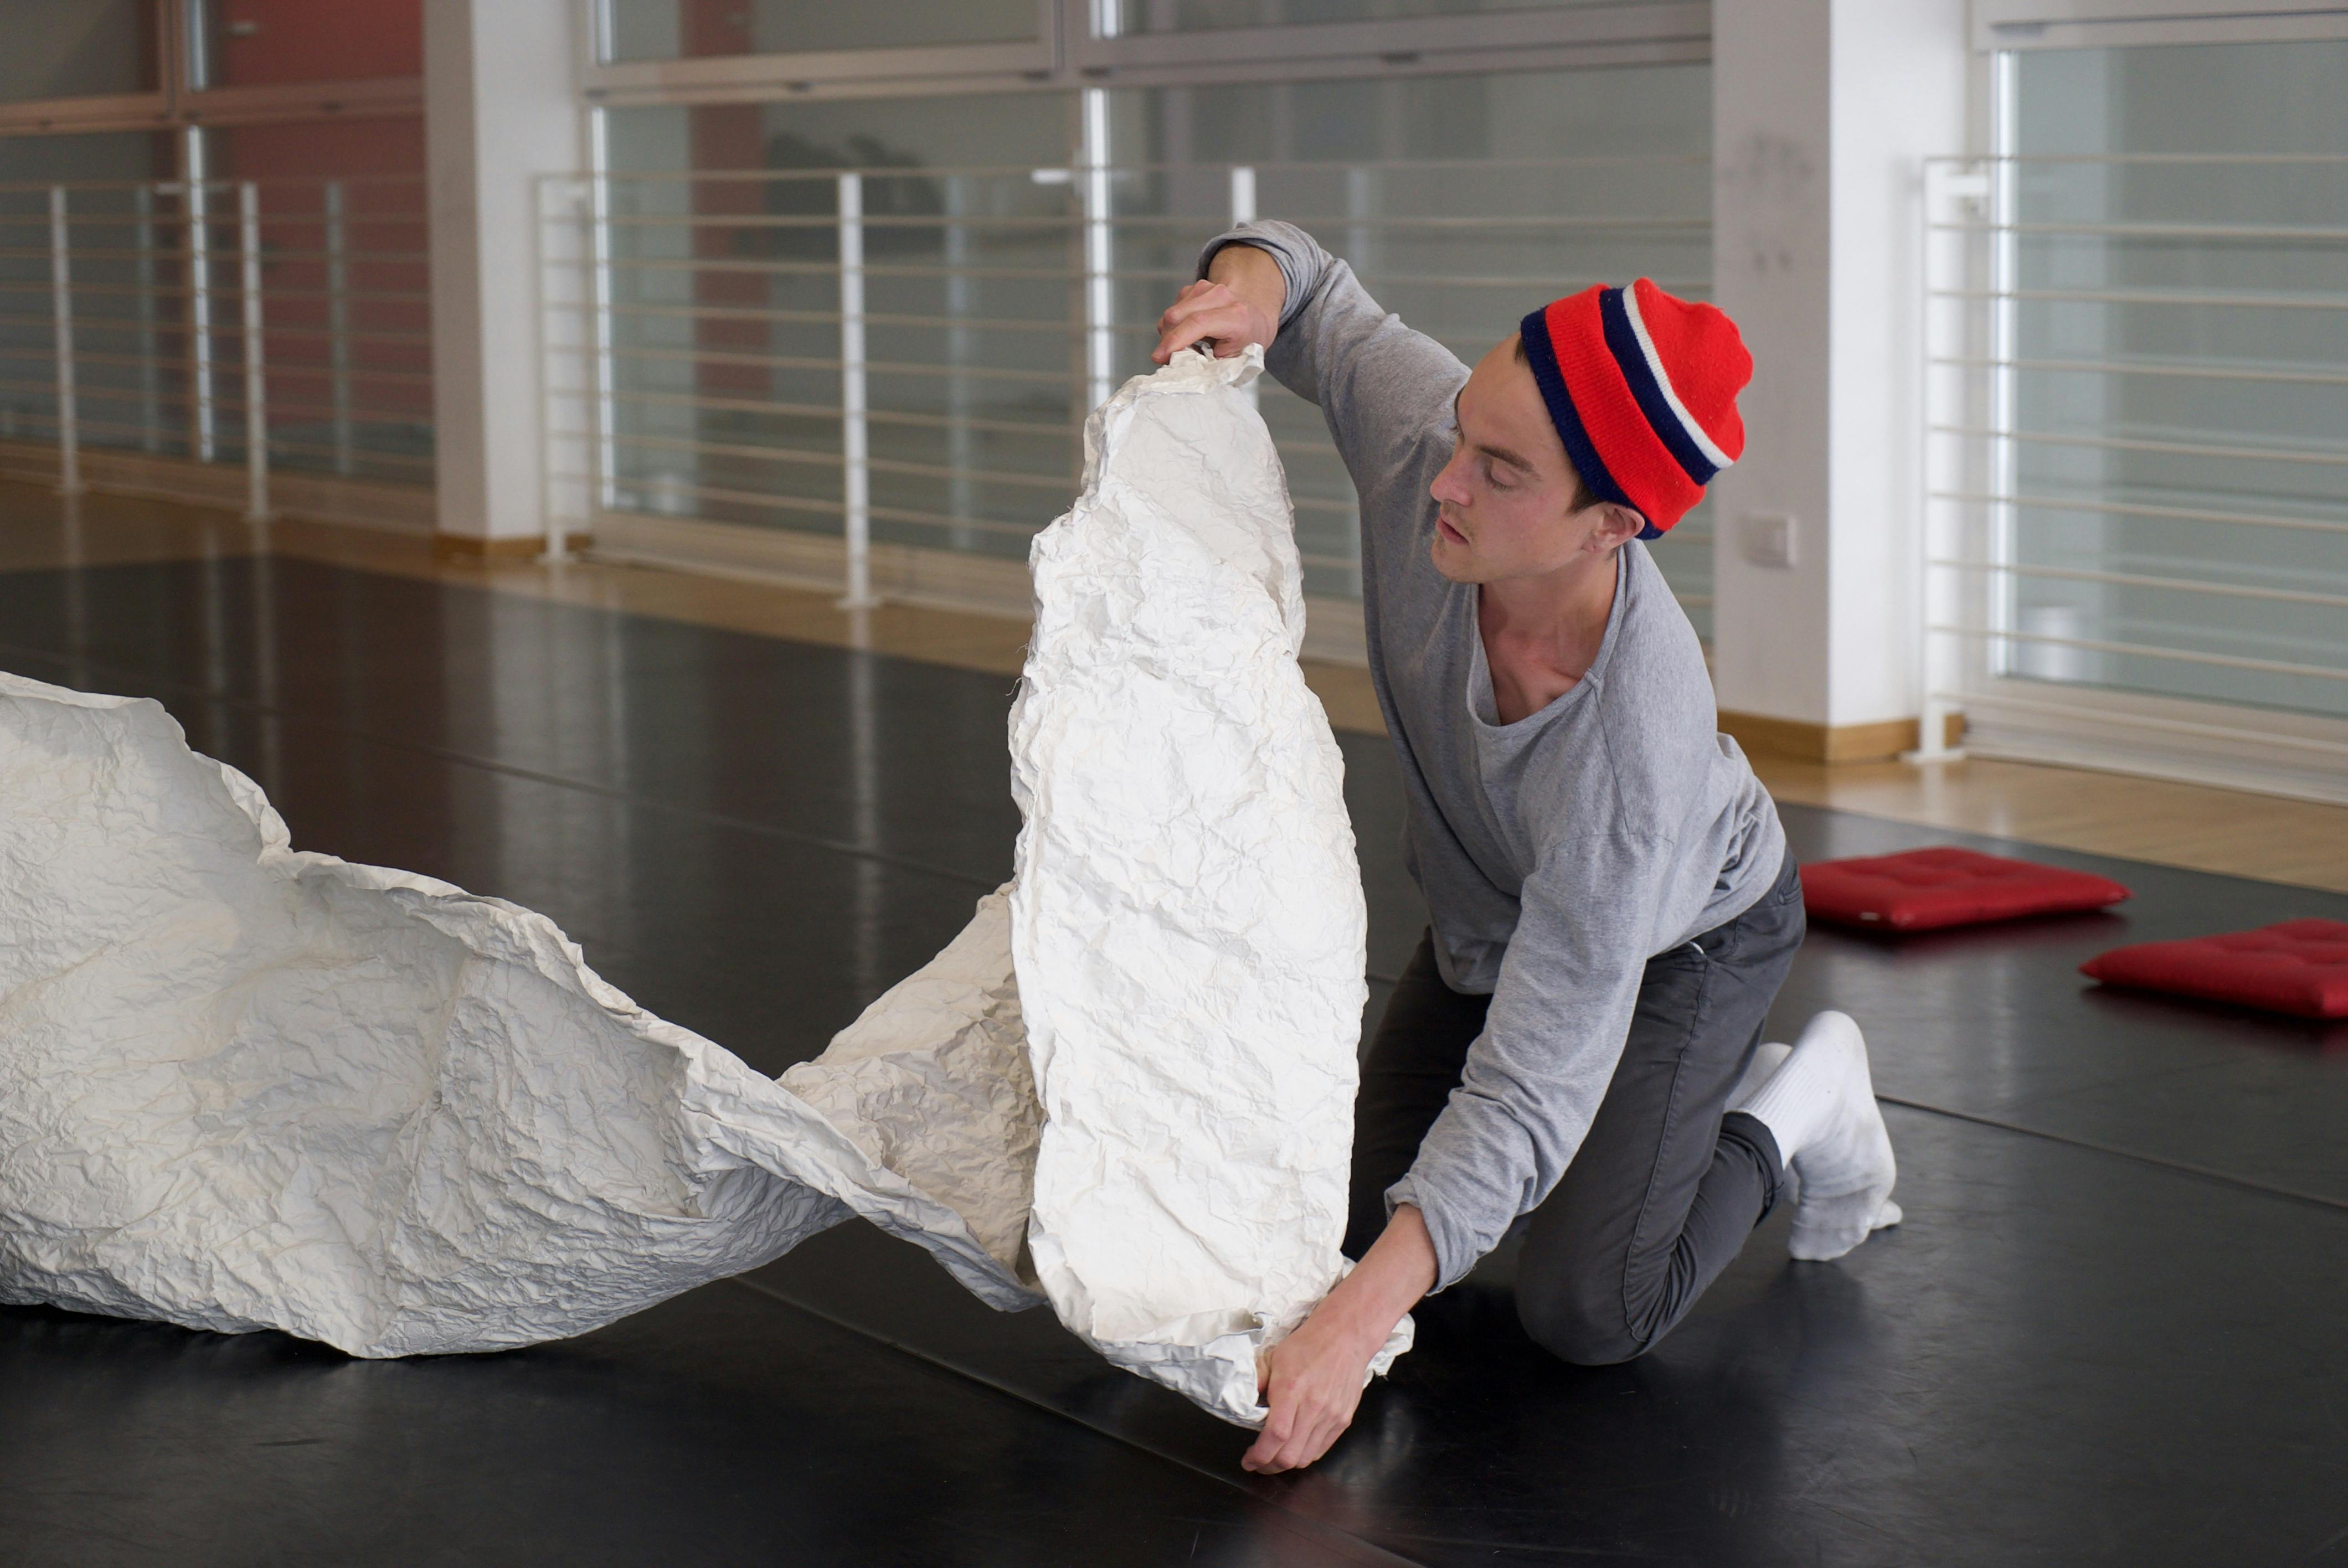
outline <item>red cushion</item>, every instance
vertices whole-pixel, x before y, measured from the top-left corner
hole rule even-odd
[[[2302,918],[2247,931],[2135,945],[2108,951],[2082,966],[2082,972],[2102,982],[2211,999],[2299,1016],[2323,1019],[2348,1018],[2348,923],[2318,918]]]
[[[1952,847],[1934,847],[1882,856],[1811,863],[1799,867],[1806,904],[1810,916],[1831,922],[1916,931],[2039,915],[2097,910],[2130,897],[2130,889],[2101,876]]]

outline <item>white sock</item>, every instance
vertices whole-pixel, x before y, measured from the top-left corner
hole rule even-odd
[[[1755,1054],[1729,1099],[1729,1110],[1746,1110],[1748,1102],[1787,1060],[1793,1049],[1790,1045],[1776,1042],[1765,1042],[1756,1047]]]
[[[1758,1046],[1730,1097],[1727,1107],[1731,1111],[1746,1111],[1753,1098],[1790,1056],[1792,1046],[1779,1042],[1764,1042]],[[1798,1178],[1787,1162],[1782,1167],[1777,1203],[1790,1206],[1798,1200]]]
[[[1799,1187],[1790,1251],[1797,1259],[1825,1260],[1843,1255],[1878,1228],[1900,1223],[1901,1213],[1890,1200],[1897,1163],[1872,1090],[1863,1036],[1849,1015],[1830,1010],[1815,1017],[1781,1063],[1754,1088],[1755,1072],[1750,1071],[1730,1107],[1754,1116],[1768,1127]]]
[[[1763,1045],[1730,1107],[1754,1116],[1768,1127],[1787,1164],[1812,1141],[1831,1112],[1848,1068],[1837,1051],[1814,1048],[1831,1043],[1824,1021],[1847,1016],[1830,1011],[1815,1017],[1800,1037],[1806,1050],[1788,1046]],[[1783,1052],[1775,1070],[1756,1081],[1765,1053]]]

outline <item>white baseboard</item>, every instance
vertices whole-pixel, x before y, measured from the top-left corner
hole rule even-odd
[[[438,516],[433,487],[280,468],[269,474],[271,512],[278,517],[413,534],[431,534]],[[242,465],[205,463],[187,458],[83,446],[77,456],[85,486],[100,492],[168,500],[242,513],[248,498],[246,472]],[[48,443],[0,441],[0,476],[55,486],[60,474],[57,446]]]

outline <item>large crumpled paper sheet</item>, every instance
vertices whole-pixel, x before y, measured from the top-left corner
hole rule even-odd
[[[155,703],[90,696],[0,676],[0,1296],[231,1331],[275,1327],[365,1357],[494,1349],[581,1333],[704,1282],[756,1266],[854,1212],[926,1245],[973,1291],[1006,1308],[1036,1301],[1012,1267],[1025,1209],[1020,1159],[1036,1120],[1020,1053],[938,1011],[877,1005],[839,1038],[840,1062],[794,1069],[794,1093],[697,1035],[646,1013],[597,977],[545,917],[430,879],[291,850],[282,820],[244,776],[188,751],[177,724]],[[1008,925],[998,896],[955,944],[890,995],[969,997],[971,966],[1002,982]],[[936,1163],[899,1171],[908,1065],[973,1170],[968,1181],[915,1184]]]
[[[582,1333],[704,1282],[756,1266],[853,1213],[925,1247],[968,1289],[1006,1310],[1043,1299],[1107,1356],[1243,1424],[1256,1421],[1254,1359],[1338,1278],[1363,947],[1361,901],[1333,739],[1294,663],[1303,618],[1285,496],[1262,423],[1233,390],[1261,363],[1191,359],[1128,385],[1093,421],[1086,494],[1036,546],[1040,623],[1013,727],[1022,881],[985,899],[957,938],[779,1082],[630,1002],[544,917],[427,878],[293,850],[282,820],[242,774],[193,753],[161,707],[0,675],[0,1296],[230,1331],[275,1327],[365,1357],[496,1349]]]
[[[1261,373],[1261,350],[1225,361],[1186,352],[1156,375],[1130,380],[1088,423],[1086,488],[1073,511],[1038,537],[1031,555],[1038,616],[1012,723],[1014,794],[1025,816],[1011,893],[1013,947],[1031,1058],[1045,1112],[1029,1236],[1036,1272],[1060,1317],[1109,1357],[1240,1422],[1256,1424],[1258,1353],[1294,1326],[1341,1276],[1359,1022],[1365,1001],[1365,915],[1337,746],[1297,661],[1306,627],[1300,566],[1283,476],[1266,427],[1240,389]],[[1373,1368],[1381,1373],[1410,1341],[1407,1317]]]

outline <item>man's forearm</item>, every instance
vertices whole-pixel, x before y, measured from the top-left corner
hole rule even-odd
[[[1208,266],[1208,280],[1226,286],[1248,303],[1262,311],[1275,329],[1281,323],[1286,302],[1286,282],[1278,262],[1268,251],[1242,241],[1235,241],[1218,249]]]
[[[1437,1271],[1437,1255],[1420,1211],[1413,1204],[1398,1204],[1385,1231],[1349,1276],[1333,1290],[1320,1310],[1332,1313],[1338,1326],[1365,1354],[1375,1354],[1400,1319],[1436,1285]]]

